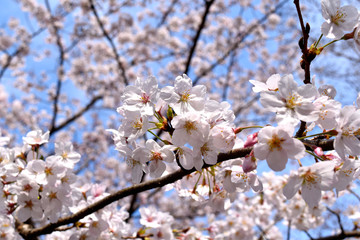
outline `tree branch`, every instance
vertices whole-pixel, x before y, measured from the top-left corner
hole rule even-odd
[[[59,30],[57,26],[55,25],[53,21],[51,21],[53,30],[56,38],[56,43],[59,53],[59,61],[58,74],[57,72],[58,77],[55,96],[54,98],[53,105],[53,114],[50,127],[50,131],[54,129],[56,123],[57,115],[59,110],[58,107],[58,103],[60,95],[62,84],[64,73],[64,72],[65,50],[61,40],[61,38],[59,34]],[[45,4],[51,18],[53,18],[51,11],[50,4],[48,0],[45,0]]]
[[[187,60],[184,73],[187,74],[188,74],[193,56],[202,31],[204,29],[207,17],[209,13],[211,5],[215,2],[215,0],[211,0],[209,1],[205,0],[205,10],[202,17],[202,20],[194,37],[192,43],[193,43],[190,49],[190,51]],[[194,84],[195,86],[195,83]]]
[[[74,214],[60,219],[55,223],[51,223],[39,228],[29,230],[21,227],[21,225],[16,228],[24,239],[31,239],[37,236],[45,234],[50,234],[58,228],[62,226],[74,223],[87,216],[103,208],[112,203],[128,196],[132,195],[149,190],[155,188],[161,187],[174,182],[183,178],[183,177],[196,171],[194,168],[190,170],[180,169],[172,173],[160,178],[151,180],[143,183],[139,184],[123,189],[104,198],[94,203]],[[227,153],[222,153],[218,155],[218,163],[228,160],[246,156],[248,154],[251,152],[252,148],[243,148],[241,149],[235,149]],[[205,164],[203,168],[209,167],[210,166]]]
[[[309,33],[310,29],[310,25],[308,23],[305,27],[301,11],[299,0],[294,0],[294,4],[295,4],[300,23],[301,28],[303,36],[300,40],[301,41],[300,45],[303,55],[304,66],[302,66],[304,70],[305,74],[305,78],[303,82],[306,84],[312,83],[311,82],[310,69],[310,65],[313,58],[311,59],[309,55],[308,46]]]
[[[26,239],[30,239],[45,234],[49,234],[62,226],[74,223],[114,202],[129,196],[143,192],[152,189],[162,187],[181,179],[185,176],[197,171],[195,168],[188,170],[182,168],[163,177],[155,179],[126,188],[107,196],[72,215],[60,219],[55,223],[51,223],[36,229],[31,229],[23,228],[21,224],[17,227],[19,234]],[[217,163],[246,156],[254,149],[251,147],[245,148],[235,149],[227,153],[220,153],[218,156]],[[303,141],[312,144],[318,143],[323,150],[333,150],[333,140],[305,140]],[[206,168],[212,165],[204,164],[203,168]]]
[[[23,51],[23,47],[21,46],[20,46],[11,54],[7,54],[7,58],[5,63],[3,67],[1,68],[0,73],[0,82],[5,72],[11,64],[12,60]],[[31,35],[31,39],[43,32],[45,29],[46,28],[41,28],[39,29]]]
[[[326,207],[326,209],[337,217],[337,219],[341,232],[340,234],[342,235],[346,234],[345,233],[341,220],[340,215],[336,212],[332,210],[328,207]]]
[[[336,234],[329,236],[316,238],[312,238],[312,240],[339,240],[354,237],[360,237],[360,231],[349,231],[347,232]]]
[[[194,79],[193,84],[194,85],[198,84],[197,83],[201,78],[205,76],[226,59],[230,54],[232,52],[238,48],[239,44],[243,42],[249,35],[252,32],[261,24],[267,20],[269,16],[279,10],[284,4],[288,2],[288,0],[283,0],[283,1],[276,5],[276,7],[265,15],[253,25],[247,29],[247,31],[240,33],[236,36],[237,41],[219,58],[209,67],[201,72],[201,74]]]
[[[128,77],[127,79],[125,68],[122,63],[121,63],[119,54],[118,53],[115,45],[112,39],[106,30],[103,24],[100,19],[96,9],[94,5],[93,0],[89,0],[90,6],[91,9],[103,34],[108,41],[110,45],[114,55],[115,55],[115,59],[118,66],[118,68],[122,77],[124,81],[124,84],[127,85],[129,84]]]
[[[87,111],[99,100],[103,98],[102,96],[96,96],[82,109],[71,117],[69,118],[59,125],[52,128],[51,128],[50,132],[50,136],[56,132],[67,126],[69,124],[74,121],[80,117]]]

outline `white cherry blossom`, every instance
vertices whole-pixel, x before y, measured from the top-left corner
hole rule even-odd
[[[174,87],[169,86],[165,87],[161,90],[160,96],[165,102],[169,103],[176,113],[181,114],[193,110],[201,111],[204,107],[205,101],[206,87],[202,85],[192,86],[192,82],[190,78],[185,74],[181,76],[177,76],[175,80]]]
[[[357,23],[358,19],[358,10],[354,6],[348,5],[340,7],[340,0],[321,0],[322,12],[322,16],[326,21],[322,24],[321,29],[322,32],[326,37],[334,39],[334,38],[339,39],[344,35],[344,31],[352,31]]]
[[[358,170],[360,166],[360,162],[359,160],[351,159],[346,159],[346,160],[342,162],[341,161],[339,165],[335,167],[335,172],[336,180],[334,183],[334,187],[337,191],[341,191],[346,189],[346,188],[353,180],[357,178],[359,174]]]
[[[79,153],[78,153],[73,150],[73,146],[71,142],[58,142],[56,143],[55,144],[55,154],[60,157],[60,162],[66,167],[70,169],[74,169],[73,168],[77,162],[79,162],[81,157]]]
[[[360,154],[360,141],[357,137],[360,133],[360,110],[355,108],[354,106],[346,106],[342,109],[341,109],[336,130],[338,133],[335,139],[334,143],[334,147],[336,151],[342,159],[345,159],[345,155],[347,154],[355,156]]]
[[[279,82],[281,78],[280,74],[274,74],[268,78],[266,82],[267,83],[264,83],[260,81],[253,80],[249,80],[250,83],[254,85],[255,86],[251,89],[256,93],[266,91],[277,91],[278,89],[278,82]]]
[[[319,111],[319,116],[318,120],[315,121],[315,124],[318,124],[321,128],[326,129],[331,129],[335,128],[337,123],[336,121],[340,111],[341,107],[341,103],[330,98],[326,96],[321,96],[314,101],[314,105],[316,106]]]
[[[43,134],[41,130],[35,130],[33,131],[29,131],[31,132],[27,133],[26,137],[23,137],[23,141],[25,144],[34,145],[41,145],[48,142],[50,132],[48,131]]]
[[[37,198],[33,198],[26,194],[20,194],[17,201],[18,205],[18,206],[15,213],[18,218],[21,222],[24,222],[30,218],[34,218],[32,219],[37,220],[43,218],[43,210],[41,206],[40,200],[36,197]]]
[[[184,114],[175,116],[171,122],[172,126],[176,129],[173,133],[172,139],[172,143],[177,146],[182,146],[187,143],[193,146],[199,146],[205,142],[209,134],[210,130],[210,126],[208,122],[204,119],[196,112],[191,111]]]
[[[305,156],[305,147],[301,141],[291,137],[287,129],[280,126],[276,127],[266,126],[259,131],[258,136],[258,143],[254,145],[254,156],[258,159],[262,160],[266,160],[270,168],[275,171],[280,171],[284,169],[289,158],[294,159],[299,159]]]
[[[169,163],[173,162],[175,157],[174,154],[171,149],[167,146],[160,147],[160,145],[156,142],[151,139],[146,141],[146,147],[140,147],[135,149],[133,153],[132,158],[139,162],[143,164],[150,162],[148,167],[150,172],[150,176],[156,178],[156,177],[160,177],[165,170],[166,166],[164,162],[168,162]]]
[[[318,119],[318,112],[313,102],[317,94],[316,88],[311,84],[302,85],[300,88],[294,80],[292,75],[284,75],[277,84],[279,89],[277,92],[269,91],[261,93],[260,97],[260,101],[263,107],[271,111],[275,111],[277,115],[278,122],[286,122],[295,125],[297,124],[299,120],[310,122],[314,121]]]
[[[287,199],[291,199],[298,191],[301,187],[301,195],[310,208],[314,208],[319,202],[321,197],[321,190],[329,190],[334,187],[335,175],[335,171],[334,171],[336,164],[334,161],[324,161],[322,162],[318,162],[308,167],[302,167],[297,170],[299,171],[292,171],[289,178],[287,183],[283,189],[283,193]]]
[[[123,107],[118,108],[119,113],[124,109],[129,109],[133,111],[139,110],[142,115],[148,116],[152,116],[154,112],[154,107],[158,97],[158,93],[159,93],[157,80],[154,76],[150,76],[144,80],[138,77],[137,78],[134,85],[127,86],[125,89],[123,94],[121,98],[124,103]]]

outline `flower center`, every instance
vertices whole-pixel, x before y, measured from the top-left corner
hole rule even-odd
[[[284,139],[279,137],[278,135],[274,134],[270,140],[268,142],[269,147],[270,151],[273,151],[275,149],[278,151],[282,150],[281,144],[286,140]]]
[[[191,134],[191,131],[196,130],[197,130],[197,128],[195,122],[190,121],[186,121],[184,125],[184,127],[187,133],[190,134]]]
[[[188,102],[190,94],[189,92],[184,92],[186,93],[181,94],[180,100],[178,101],[183,102]]]
[[[47,167],[46,166],[44,171],[46,175],[46,176],[53,175],[53,173],[52,168]]]
[[[336,25],[340,25],[338,24],[343,23],[345,22],[344,18],[346,17],[346,14],[342,12],[340,12],[339,10],[337,11],[335,16],[331,16],[331,22],[335,24]]]
[[[201,152],[204,157],[206,155],[209,150],[210,152],[210,149],[207,144],[206,142],[200,149]]]
[[[30,201],[25,201],[25,206],[23,207],[28,208],[32,209],[33,205],[32,200],[28,200]]]
[[[149,102],[150,102],[150,96],[145,93],[142,93],[141,97],[141,101],[144,105],[145,104]]]
[[[163,160],[163,159],[160,152],[156,152],[152,151],[152,155],[151,160]]]
[[[29,192],[32,190],[32,186],[30,184],[26,184],[23,188],[24,191]]]
[[[309,170],[302,175],[301,176],[303,179],[303,184],[316,184],[318,181],[319,176]]]
[[[60,156],[64,159],[67,159],[68,158],[68,154],[65,152]]]
[[[295,107],[295,106],[300,105],[299,100],[300,96],[298,94],[294,93],[290,95],[286,100],[286,107],[292,109],[296,108]]]
[[[143,126],[143,123],[141,117],[139,120],[138,118],[135,122],[134,120],[133,127],[134,129],[141,130]]]

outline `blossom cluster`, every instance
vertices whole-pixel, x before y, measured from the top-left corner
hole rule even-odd
[[[200,209],[176,209],[172,206],[163,211],[151,206],[139,208],[141,230],[127,222],[129,215],[124,206],[113,203],[87,216],[70,226],[48,235],[45,239],[117,239],[122,238],[183,239],[204,238],[202,228],[175,228],[179,221],[167,211],[172,209],[173,213],[199,211],[210,216],[210,226],[204,230],[213,239],[234,238],[253,239],[256,227],[260,226],[271,233],[266,237],[277,240],[281,236],[275,222],[268,220],[275,211],[278,217],[305,231],[323,223],[324,204],[331,205],[335,200],[359,176],[360,160],[360,93],[353,106],[343,106],[335,100],[336,92],[334,86],[324,85],[318,88],[313,84],[298,85],[291,74],[284,75],[274,74],[265,82],[249,80],[254,86],[253,91],[260,94],[260,102],[265,111],[274,112],[276,125],[238,127],[234,124],[235,116],[228,102],[218,102],[208,96],[206,86],[194,84],[188,76],[184,74],[175,78],[174,86],[160,87],[156,78],[152,76],[145,79],[137,78],[134,85],[127,86],[121,96],[122,105],[116,109],[121,116],[121,126],[117,129],[107,129],[112,133],[116,148],[124,158],[131,170],[132,182],[138,184],[148,177],[157,178],[178,168],[194,172],[165,189],[174,187],[179,198],[196,200],[196,204],[207,203],[208,208]],[[55,223],[61,218],[80,211],[109,195],[103,185],[85,183],[80,176],[76,176],[73,171],[80,158],[70,142],[55,142],[54,154],[43,156],[41,152],[43,145],[48,143],[50,132],[35,130],[23,137],[23,146],[19,148],[5,147],[11,139],[0,136],[0,186],[2,193],[0,197],[0,238],[21,239],[14,229],[23,223],[37,227],[43,224]],[[322,14],[325,20],[321,27],[322,36],[309,49],[310,53],[318,55],[327,46],[339,40],[353,39],[359,48],[360,26],[358,10],[352,6],[340,6],[340,0],[321,0]],[[220,153],[227,153],[238,148],[250,150],[248,156],[219,163],[218,158]],[[274,172],[280,172],[286,169],[289,159],[296,160],[300,166],[288,175],[275,175]],[[260,177],[257,173],[258,160],[263,160],[273,172]],[[245,142],[235,135],[249,128],[262,128],[248,136]],[[0,36],[0,49],[9,48],[14,39]],[[323,35],[334,40],[323,47],[317,47]],[[40,7],[37,15],[52,19],[52,15]],[[225,211],[229,214],[226,218],[214,218],[211,214]],[[334,151],[328,152],[321,148],[324,138]],[[82,64],[79,60],[72,71],[83,74]],[[306,155],[314,157],[315,164],[304,165]],[[276,25],[280,22],[279,15],[274,14],[268,17]],[[241,194],[251,189],[257,193],[251,197]],[[350,211],[346,213],[352,218],[360,219]],[[113,99],[109,97],[104,100],[108,105]],[[128,42],[123,34],[118,40]],[[43,21],[45,26],[52,21]],[[155,201],[165,204],[155,197]],[[173,22],[172,29],[177,28]]]
[[[224,102],[220,103],[214,100],[210,100],[206,95],[206,88],[202,85],[193,86],[190,78],[185,74],[176,78],[173,86],[167,86],[160,89],[155,77],[149,77],[145,80],[138,78],[133,86],[126,87],[122,98],[124,105],[116,110],[123,116],[122,123],[118,130],[111,130],[117,150],[124,156],[133,170],[132,175],[134,183],[139,183],[144,172],[155,178],[161,176],[166,170],[166,163],[173,163],[176,159],[182,168],[187,169],[195,168],[200,172],[204,164],[213,165],[217,163],[217,155],[222,152],[227,152],[233,148],[236,138],[233,121],[235,117],[228,103]],[[162,147],[154,139],[148,139],[144,146],[139,145],[135,140],[157,129],[169,134],[162,139]]]
[[[44,157],[41,153],[41,146],[48,143],[49,136],[49,132],[44,133],[40,130],[35,130],[28,133],[23,139],[23,146],[12,148],[5,147],[8,143],[10,139],[7,137],[1,137],[1,153],[0,172],[1,178],[0,185],[1,189],[0,200],[0,223],[1,227],[0,231],[1,239],[21,239],[19,235],[15,230],[15,225],[30,221],[47,223],[55,223],[60,218],[76,212],[84,208],[107,195],[104,188],[95,184],[83,184],[81,178],[74,174],[74,166],[80,161],[81,155],[73,150],[73,145],[69,142],[61,142],[55,143],[54,155]],[[113,204],[81,220],[81,229],[63,234],[69,239],[81,239],[87,237],[87,239],[97,239],[100,235],[108,239],[125,234],[129,234],[129,226],[124,221],[129,215],[122,209],[117,209],[117,205]],[[57,234],[49,236],[49,239],[53,239]]]

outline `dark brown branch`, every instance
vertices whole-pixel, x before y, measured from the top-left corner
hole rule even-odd
[[[64,73],[65,52],[65,49],[62,43],[58,28],[54,23],[51,18],[52,27],[56,38],[56,43],[59,53],[59,59],[58,76],[56,90],[53,103],[53,114],[50,127],[50,132],[54,129],[56,123],[57,115],[59,110],[58,107],[58,103],[61,91],[62,84]],[[50,15],[52,19],[53,17],[51,11],[50,4],[48,0],[45,0],[45,4]]]
[[[170,7],[168,9],[163,15],[161,20],[157,26],[157,28],[161,27],[166,21],[166,20],[170,14],[173,10],[175,6],[179,0],[172,0]]]
[[[17,228],[18,232],[26,239],[32,239],[40,235],[49,234],[62,226],[75,223],[85,217],[101,209],[114,202],[129,196],[143,192],[152,189],[161,187],[174,182],[183,178],[183,177],[196,171],[196,169],[186,170],[182,168],[163,177],[142,183],[123,189],[104,198],[94,203],[74,214],[60,219],[56,223],[52,223],[36,229],[26,229],[20,224]],[[248,148],[235,149],[227,153],[219,153],[217,163],[246,156],[254,149],[250,147]],[[320,140],[304,140],[302,141],[308,145],[313,145],[317,144],[317,146],[322,148],[324,151],[333,150],[333,139],[329,140]],[[344,236],[360,236],[360,232],[346,232]],[[209,167],[210,165],[205,164],[203,168]],[[318,240],[327,240],[325,237]],[[328,238],[332,240],[337,238]]]
[[[83,108],[78,112],[71,117],[66,120],[59,125],[52,128],[51,128],[50,132],[50,136],[56,132],[67,126],[67,125],[71,123],[80,117],[87,111],[99,100],[103,98],[102,96],[96,96]]]
[[[143,183],[139,184],[123,189],[100,200],[94,203],[74,214],[70,216],[59,219],[56,223],[51,223],[42,227],[36,229],[28,230],[21,227],[21,225],[17,228],[19,232],[24,239],[31,239],[35,237],[40,235],[49,234],[54,231],[58,228],[62,226],[74,223],[91,214],[99,210],[112,203],[128,196],[149,190],[154,188],[158,188],[174,182],[181,179],[185,176],[196,171],[195,169],[188,170],[182,169],[178,170],[161,178],[151,180]],[[252,148],[244,148],[242,149],[235,149],[227,153],[222,153],[218,155],[218,163],[228,160],[246,156],[248,154],[251,152]],[[204,168],[209,167],[209,165],[205,165]]]
[[[193,85],[196,85],[199,80],[203,77],[205,76],[226,59],[231,53],[231,52],[235,51],[238,47],[249,35],[252,32],[260,25],[266,21],[270,15],[278,11],[284,4],[288,2],[287,0],[283,0],[283,1],[276,5],[276,7],[265,15],[253,25],[247,29],[247,31],[240,33],[236,36],[237,41],[219,58],[209,67],[201,72],[193,81]]]
[[[210,8],[212,4],[213,4],[215,0],[211,0],[209,1],[205,1],[205,10],[203,14],[201,22],[197,30],[196,34],[193,39],[191,48],[190,49],[189,54],[187,59],[184,73],[187,74],[188,74],[193,56],[202,31],[204,29],[207,17],[210,11]]]
[[[310,27],[308,24],[305,26],[302,15],[299,0],[294,0],[294,4],[295,4],[300,23],[301,28],[303,36],[300,40],[301,41],[302,41],[301,45],[301,49],[303,54],[303,58],[304,64],[303,66],[305,74],[305,78],[303,82],[306,84],[312,83],[311,82],[310,69],[310,65],[312,60],[309,55],[308,47],[308,43]]]
[[[302,15],[299,0],[294,0],[294,2],[297,12],[300,23],[301,28],[303,37],[300,40],[300,46],[303,56],[302,55],[301,65],[304,70],[305,75],[304,84],[311,84],[310,67],[311,62],[315,57],[317,55],[310,54],[308,48],[309,33],[310,29],[310,25],[308,24],[305,26]],[[302,136],[306,130],[306,122],[302,121],[301,122],[300,127],[297,132],[295,136],[298,137],[302,137]]]
[[[3,67],[1,68],[0,73],[0,80],[1,80],[5,72],[11,64],[12,60],[18,55],[23,52],[23,48],[24,47],[20,46],[11,54],[8,54],[7,57],[6,61]],[[31,39],[35,37],[45,30],[45,28],[40,28],[40,29],[33,33],[30,38],[32,38]]]
[[[351,194],[353,194],[360,202],[360,196],[351,189],[350,188],[349,186],[347,189]]]
[[[332,210],[328,207],[326,207],[327,210],[336,216],[341,232],[339,233],[342,235],[346,234],[345,233],[341,220],[339,213],[336,212]]]
[[[90,6],[91,9],[103,34],[108,41],[110,45],[114,55],[115,55],[115,59],[118,66],[118,68],[122,77],[124,81],[124,84],[128,86],[129,82],[127,78],[125,68],[122,63],[121,63],[119,54],[118,53],[115,45],[114,42],[106,30],[100,18],[94,5],[93,0],[89,0]]]
[[[295,135],[295,137],[302,137],[304,133],[306,130],[306,122],[302,121],[300,122],[300,126],[298,130]]]
[[[339,240],[354,237],[360,237],[360,231],[349,231],[347,232],[336,234],[330,236],[315,238],[311,238],[314,240]]]

